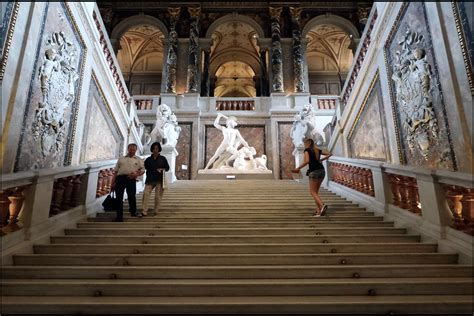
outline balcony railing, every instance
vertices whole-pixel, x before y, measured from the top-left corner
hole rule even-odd
[[[216,110],[219,111],[254,111],[255,109],[255,101],[252,99],[220,99],[216,100]]]
[[[133,99],[135,101],[136,109],[139,111],[145,111],[156,110],[157,107],[160,103],[160,97],[158,96],[144,95],[135,95],[134,94]]]

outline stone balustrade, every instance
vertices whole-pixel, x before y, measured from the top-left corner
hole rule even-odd
[[[346,164],[332,162],[329,164],[331,181],[335,182],[348,187],[362,193],[372,196],[374,196],[374,192],[372,174],[371,170],[369,169]]]
[[[35,171],[21,172],[3,175],[0,190],[1,234],[4,238],[8,238],[3,245],[5,249],[13,246],[22,240],[32,240],[37,236],[41,236],[52,228],[56,229],[60,225],[66,225],[70,222],[77,221],[77,216],[85,216],[88,210],[97,211],[96,204],[100,204],[102,196],[110,192],[113,166],[117,163],[115,159],[87,164]]]
[[[473,236],[474,220],[474,190],[471,174],[442,170],[431,170],[423,168],[398,165],[375,161],[338,157],[333,156],[327,161],[328,177],[325,184],[336,193],[345,194],[352,199],[375,211],[384,213],[401,221],[404,225],[418,227],[424,225],[428,227],[425,232],[435,238],[443,238],[446,228],[454,229]],[[451,239],[455,234],[450,230]]]
[[[216,100],[216,110],[219,111],[254,111],[255,109],[255,104],[254,100]]]
[[[338,96],[330,97],[322,97],[318,96],[316,97],[317,103],[317,109],[322,110],[335,110],[338,103]]]
[[[157,96],[156,96],[134,95],[133,97],[134,103],[135,101],[136,109],[139,111],[145,111],[156,110],[156,108],[159,104],[160,102],[160,98],[161,97]]]
[[[394,174],[386,173],[389,180],[392,196],[392,203],[397,206],[404,209],[408,210],[415,214],[421,215],[421,206],[417,184],[416,178]]]

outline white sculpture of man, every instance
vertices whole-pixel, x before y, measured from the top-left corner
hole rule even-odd
[[[209,169],[212,164],[225,153],[229,153],[231,156],[225,160],[225,165],[230,168],[230,162],[238,157],[239,153],[238,148],[242,143],[246,148],[250,148],[249,147],[248,143],[244,140],[239,131],[235,128],[238,124],[235,117],[227,117],[220,113],[218,113],[217,117],[214,123],[214,125],[217,129],[221,130],[223,135],[223,139],[221,143],[214,154],[206,165],[205,169]],[[227,119],[225,127],[219,124],[221,117]]]
[[[168,122],[170,118],[171,112],[171,111],[170,107],[165,104],[162,104],[158,106],[157,111],[157,117],[155,125],[149,136],[150,136],[146,144],[148,145],[149,144],[153,142],[163,142],[163,139],[165,139],[165,134],[164,129],[166,122]]]
[[[305,137],[306,133],[308,129],[308,125],[301,114],[296,114],[294,118],[295,118],[290,134],[290,136],[292,139],[293,143],[296,147],[303,146],[303,141]]]
[[[177,143],[181,129],[178,124],[175,114],[171,114],[168,121],[166,121],[163,128],[164,134],[164,138],[166,139],[166,143],[164,144],[170,145],[173,147],[175,147]]]

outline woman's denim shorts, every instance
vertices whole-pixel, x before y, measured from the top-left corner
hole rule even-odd
[[[318,169],[309,173],[308,176],[310,180],[323,180],[325,176],[325,170],[323,169]]]

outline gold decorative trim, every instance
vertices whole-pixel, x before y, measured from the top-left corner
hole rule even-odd
[[[378,68],[375,74],[375,75],[370,84],[361,106],[360,107],[354,121],[348,134],[348,140],[350,139],[354,131],[360,117],[366,106],[368,99],[370,96],[372,92],[374,86],[376,82],[379,77],[379,72]]]
[[[394,125],[396,136],[397,148],[400,164],[406,164],[406,162],[402,150],[400,130],[399,130],[397,122],[397,117],[394,97],[394,93],[392,88],[391,77],[392,71],[389,64],[387,55],[387,51],[389,44],[392,40],[395,34],[398,29],[401,17],[406,10],[409,3],[403,2],[393,24],[389,34],[386,40],[384,50],[384,59],[387,71],[388,76],[387,81],[388,79],[389,92],[391,104],[392,113],[392,117],[394,121]]]
[[[0,65],[0,81],[3,80],[4,73],[6,66],[12,41],[14,30],[16,24],[18,12],[19,12],[20,2],[16,1],[12,10],[12,15],[9,24],[7,34],[5,40],[5,46],[4,46],[2,59]]]
[[[74,145],[75,138],[76,134],[77,124],[78,115],[81,104],[81,98],[83,82],[84,78],[85,62],[87,57],[87,53],[88,49],[85,41],[81,34],[78,26],[76,21],[73,16],[71,9],[69,6],[69,2],[65,1],[64,6],[65,4],[66,11],[72,22],[75,31],[83,45],[83,57],[80,68],[80,77],[76,102],[77,106],[74,113],[74,116],[71,123],[72,132],[71,137],[71,141],[68,147],[66,155],[67,155],[65,161],[65,165],[71,165]]]
[[[452,1],[451,3],[453,11],[456,28],[458,36],[460,43],[461,50],[463,57],[469,84],[471,90],[471,94],[474,94],[474,88],[473,67],[472,62],[470,59],[469,53],[467,47],[467,43],[464,31],[463,30],[463,26],[461,22],[461,18],[458,6],[456,5],[457,1]]]

